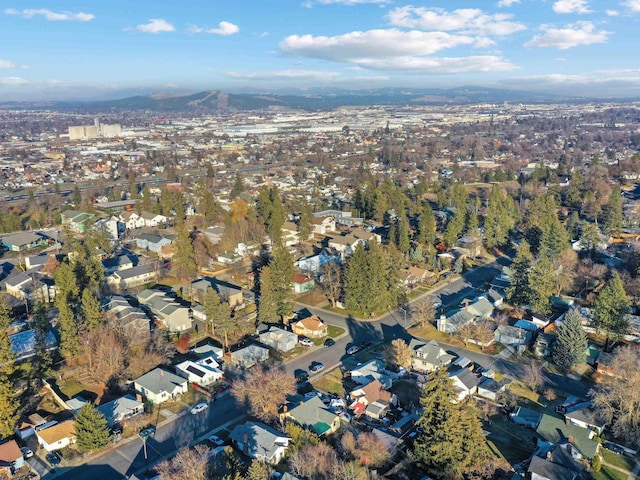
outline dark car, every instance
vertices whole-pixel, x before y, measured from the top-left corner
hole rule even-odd
[[[52,466],[56,466],[60,464],[61,460],[60,456],[55,452],[49,452],[45,457],[46,461]]]
[[[324,343],[324,347],[331,347],[335,345],[335,340],[331,339],[333,338],[327,338]]]
[[[294,376],[296,380],[296,382],[301,383],[302,383],[306,382],[309,378],[309,374],[305,371],[301,369],[297,369],[294,373]]]
[[[625,453],[625,450],[620,446],[614,443],[610,442],[604,442],[603,445],[605,448],[615,453],[622,455]]]
[[[314,373],[317,373],[323,370],[324,368],[324,364],[316,361],[317,362],[314,362],[310,365],[309,370],[310,371]]]

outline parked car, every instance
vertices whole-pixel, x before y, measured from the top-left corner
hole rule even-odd
[[[331,339],[333,338],[327,338],[324,343],[324,347],[331,347],[335,345],[335,340]]]
[[[201,402],[197,404],[191,409],[191,414],[195,415],[207,409],[208,408],[208,404],[205,402]]]
[[[207,440],[213,444],[213,445],[218,446],[224,445],[225,442],[221,438],[216,435],[212,435],[208,437]]]
[[[32,450],[28,447],[21,447],[20,449],[22,453],[24,458],[27,459],[33,457],[34,454]]]
[[[314,362],[310,365],[309,370],[310,371],[314,373],[317,373],[323,370],[324,368],[324,364],[320,362]]]
[[[313,341],[311,339],[304,337],[299,337],[299,343],[305,346],[309,346],[309,347],[314,345]]]
[[[52,466],[56,466],[60,464],[61,460],[61,457],[55,452],[51,452],[47,454],[46,454],[45,458],[48,463]]]
[[[117,425],[112,426],[110,430],[110,434],[113,436],[118,436],[122,435],[123,431],[123,429],[119,424],[115,424]]]
[[[607,449],[621,455],[624,455],[625,451],[622,447],[614,443],[608,441],[603,443],[603,446]]]
[[[351,346],[347,348],[346,352],[348,355],[352,355],[356,353],[360,350],[360,346],[356,345],[351,345]]]

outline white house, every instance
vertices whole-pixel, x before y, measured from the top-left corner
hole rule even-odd
[[[158,404],[175,398],[186,393],[188,389],[188,379],[176,375],[163,369],[157,368],[134,380],[134,389],[142,395],[147,401]]]
[[[336,223],[334,217],[314,217],[313,220],[314,233],[322,235],[325,235],[329,232],[334,232],[336,229]]]
[[[464,368],[450,374],[449,377],[458,391],[457,402],[461,401],[470,396],[476,393],[480,380],[468,369]]]
[[[284,456],[288,447],[289,439],[286,435],[262,423],[247,421],[246,423],[236,426],[231,433],[230,437],[239,450],[251,458],[261,460],[272,465],[276,465]]]
[[[197,384],[201,386],[207,386],[221,379],[224,373],[218,367],[220,366],[209,356],[210,364],[195,362],[188,360],[180,363],[175,366],[176,373],[182,377],[186,378],[189,382]]]
[[[48,428],[36,428],[35,432],[39,445],[48,452],[50,452],[61,449],[75,442],[76,438],[75,431],[75,424],[74,420],[67,420],[63,422],[50,425],[50,423],[44,424],[43,426]]]

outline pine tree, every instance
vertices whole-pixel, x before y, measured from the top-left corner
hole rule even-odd
[[[401,253],[406,255],[409,251],[410,245],[410,228],[408,220],[406,215],[402,211],[399,216],[398,221],[396,235],[396,245]]]
[[[626,293],[624,286],[620,277],[616,272],[601,291],[595,300],[593,305],[593,309],[595,316],[593,324],[597,330],[605,333],[607,337],[607,349],[611,339],[618,339],[628,333],[629,329],[629,324],[625,317],[630,310],[630,300]]]
[[[293,303],[290,299],[293,285],[293,278],[295,274],[295,270],[293,260],[286,246],[280,242],[273,248],[273,257],[269,265],[271,268],[271,276],[277,311],[278,315],[283,319],[289,316],[293,310]]]
[[[560,367],[566,371],[570,370],[575,366],[585,361],[587,353],[587,337],[582,325],[582,318],[578,310],[574,309],[566,313],[562,325],[559,329],[553,355],[554,362]]]
[[[527,242],[524,239],[518,247],[518,252],[513,262],[512,267],[513,272],[510,286],[508,288],[506,293],[510,304],[516,306],[529,303],[531,296],[531,287],[530,276],[533,258]]]
[[[259,460],[253,460],[247,472],[247,480],[268,480],[270,475],[269,469],[263,461]]]
[[[484,219],[484,223],[485,241],[488,248],[493,248],[506,242],[510,228],[512,227],[513,220],[510,214],[510,207],[508,204],[510,197],[505,193],[507,198],[503,200],[503,191],[499,185],[493,185],[489,200],[489,204]]]
[[[414,444],[415,454],[417,458],[424,466],[429,474],[439,479],[460,478],[466,472],[477,467],[491,458],[482,431],[481,426],[472,408],[453,403],[457,398],[457,393],[445,368],[440,368],[431,374],[423,388],[421,399],[423,413],[417,423],[423,430]]]
[[[582,223],[580,238],[580,242],[582,246],[585,250],[591,251],[595,251],[601,242],[600,231],[598,226],[594,223],[588,222],[586,221]]]
[[[49,378],[52,372],[52,366],[53,364],[46,340],[50,332],[50,324],[46,315],[46,307],[41,302],[35,306],[33,313],[32,326],[34,331],[35,341],[35,356],[33,362],[33,378],[38,382]]]
[[[363,246],[359,244],[356,248],[352,256],[348,260],[345,270],[344,286],[345,302],[345,306],[350,310],[355,312],[359,311],[363,311],[363,305],[369,303],[369,297],[370,293],[367,284],[367,259],[366,252]]]
[[[432,249],[435,240],[436,226],[434,214],[428,202],[425,202],[418,222],[418,235],[417,240],[428,249]]]
[[[81,205],[82,201],[82,196],[79,188],[77,184],[74,188],[73,197],[72,201],[75,207],[77,208]]]
[[[0,301],[0,379],[3,377],[8,378],[13,374],[16,368],[15,361],[15,354],[13,353],[12,344],[7,333],[11,321],[9,308],[2,299]]]
[[[80,410],[75,418],[75,424],[76,442],[79,448],[84,452],[95,452],[103,449],[109,444],[110,438],[108,422],[105,416],[100,412],[90,403],[86,403]]]
[[[260,272],[259,281],[260,296],[258,302],[258,321],[265,323],[275,323],[278,319],[278,312],[271,270],[270,266],[263,266]]]
[[[470,236],[472,238],[477,238],[479,233],[478,232],[479,223],[477,214],[475,210],[469,210],[467,213],[465,231],[466,235]]]
[[[239,196],[244,190],[244,186],[242,177],[240,173],[236,171],[236,174],[235,181],[229,196],[231,201],[232,200],[233,200]]]
[[[66,260],[61,263],[55,271],[54,278],[57,291],[55,302],[58,307],[61,304],[68,304],[74,302],[79,292],[78,283],[72,265]]]
[[[175,253],[172,260],[173,264],[172,270],[180,280],[185,280],[193,278],[196,274],[198,270],[195,253],[189,232],[184,224],[179,224],[176,229],[176,235],[174,241]]]
[[[553,265],[547,257],[542,257],[533,267],[529,276],[531,291],[530,305],[534,311],[546,314],[551,314],[551,305],[550,298],[553,294],[555,290],[555,274]]]
[[[304,201],[301,206],[300,217],[298,223],[299,244],[301,243],[309,239],[309,238],[313,232],[313,214],[312,209],[308,202]]]
[[[8,377],[3,374],[0,377],[0,440],[11,436],[15,434],[15,429],[18,418],[18,413],[19,404],[17,400],[15,390],[12,383]]]
[[[60,344],[60,351],[64,358],[68,359],[76,355],[79,347],[79,332],[74,313],[71,306],[67,304],[59,304],[59,322]]]
[[[84,325],[87,330],[91,331],[104,323],[104,314],[97,299],[90,289],[87,288],[83,290],[81,298],[81,308]]]
[[[612,191],[607,209],[607,216],[605,226],[606,231],[611,235],[618,235],[621,233],[623,225],[623,219],[622,198],[620,186],[616,185]]]
[[[457,209],[453,217],[449,221],[446,228],[444,233],[443,238],[447,246],[451,247],[455,246],[455,244],[463,230],[465,225],[466,213],[466,206],[465,210],[461,209]]]
[[[204,295],[203,310],[207,318],[210,328],[211,333],[217,335],[223,340],[226,347],[228,347],[228,334],[235,326],[235,322],[231,317],[231,310],[228,302],[221,300],[217,292],[212,288],[208,288]]]

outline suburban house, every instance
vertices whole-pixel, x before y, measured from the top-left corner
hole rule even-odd
[[[102,306],[103,309],[107,315],[111,315],[125,334],[129,341],[136,343],[142,343],[147,341],[150,337],[150,321],[147,315],[138,307],[133,307],[125,297],[116,295],[104,299]]]
[[[137,257],[135,260],[127,255],[118,255],[106,259],[101,262],[105,271],[105,275],[109,275],[117,271],[125,270],[133,268],[138,262]]]
[[[16,298],[22,300],[26,300],[36,302],[40,301],[49,302],[55,300],[56,289],[52,279],[44,277],[36,272],[22,272],[15,270],[3,280],[6,292]]]
[[[45,265],[48,260],[55,255],[50,255],[46,253],[40,253],[42,254],[28,256],[24,258],[25,266],[26,270],[36,269],[37,268],[38,270]]]
[[[2,245],[10,251],[20,252],[48,246],[48,240],[42,235],[33,232],[25,231],[2,237]]]
[[[455,334],[458,329],[469,322],[481,320],[487,320],[492,315],[494,308],[493,303],[484,295],[478,297],[472,302],[465,301],[465,305],[462,309],[455,310],[446,315],[442,315],[437,321],[437,327],[439,331],[451,334]]]
[[[328,335],[328,330],[327,325],[316,315],[314,314],[310,316],[303,318],[292,324],[292,330],[296,335],[303,336],[310,338],[322,338]]]
[[[61,213],[61,223],[66,226],[72,231],[76,233],[84,233],[89,225],[89,221],[95,217],[95,214],[88,213],[75,210],[67,210]]]
[[[189,308],[178,303],[175,298],[166,295],[164,291],[147,289],[138,294],[137,299],[140,303],[148,307],[159,322],[170,332],[181,332],[190,329],[192,325],[192,321]]]
[[[152,264],[144,264],[128,269],[116,271],[107,277],[107,283],[122,290],[156,282],[157,278],[157,272]]]
[[[291,404],[285,405],[280,416],[281,420],[289,419],[303,427],[310,429],[320,436],[333,433],[339,429],[340,425],[340,417],[335,413],[328,409],[326,405],[316,396]]]
[[[0,445],[0,478],[11,478],[13,471],[21,469],[24,466],[25,462],[23,454],[15,440],[10,440]]]
[[[125,211],[119,214],[120,220],[124,223],[127,230],[131,230],[141,228],[145,225],[144,219],[135,212],[133,211]]]
[[[358,387],[351,391],[348,395],[352,402],[348,407],[353,411],[355,415],[359,415],[364,414],[373,419],[378,420],[382,418],[388,410],[390,405],[393,401],[393,395],[382,387],[384,386],[378,380],[374,380],[363,386]]]
[[[445,367],[449,365],[455,357],[447,353],[437,342],[433,340],[426,342],[412,338],[409,345],[412,351],[412,368],[417,371],[425,373],[433,371],[441,367]]]
[[[136,246],[141,249],[148,250],[157,253],[164,247],[169,245],[172,243],[173,239],[167,236],[162,236],[146,233],[141,233],[136,239]]]
[[[226,230],[224,226],[208,226],[204,232],[205,237],[214,245],[218,244],[221,241],[225,231]]]
[[[519,406],[514,411],[510,413],[511,420],[515,423],[529,428],[536,429],[540,423],[542,416],[539,412]]]
[[[597,435],[595,431],[576,425],[568,423],[564,419],[546,414],[543,414],[540,422],[536,430],[538,437],[538,446],[545,446],[563,444],[571,444],[570,452],[574,458],[578,459],[584,457],[590,460],[597,454],[600,444],[593,438]]]
[[[224,353],[222,348],[216,346],[208,343],[192,348],[190,351],[200,359],[212,358],[214,360],[222,358]]]
[[[299,244],[299,237],[298,228],[296,224],[292,222],[288,221],[284,222],[281,228],[281,240],[285,246],[293,246]]]
[[[214,278],[205,277],[191,283],[190,290],[191,288],[190,294],[193,300],[203,305],[206,291],[210,288],[213,288],[221,299],[228,302],[230,307],[233,308],[243,304],[243,293],[241,287],[225,281]]]
[[[255,344],[252,344],[230,353],[230,361],[233,365],[244,368],[249,368],[268,359],[269,357],[269,349]]]
[[[401,275],[401,278],[405,286],[414,286],[418,284],[431,283],[435,280],[435,274],[428,270],[417,267],[412,266],[404,270]]]
[[[175,368],[177,374],[185,378],[190,382],[204,387],[212,384],[219,380],[223,377],[223,372],[219,368],[219,364],[209,356],[208,358],[211,362],[195,362],[187,360],[176,365]]]
[[[551,355],[553,350],[553,346],[557,337],[551,334],[543,332],[540,332],[535,340],[533,348],[536,355],[542,357],[546,357]]]
[[[365,245],[365,242],[359,239],[352,235],[340,235],[333,237],[328,240],[327,246],[341,254],[342,257],[348,257],[352,255],[359,244]]]
[[[363,364],[359,365],[354,369],[349,372],[350,377],[352,381],[360,385],[365,385],[377,379],[385,390],[392,386],[392,379],[389,372],[386,369],[386,365],[381,360],[373,359]]]
[[[295,333],[287,331],[277,327],[271,326],[269,330],[259,335],[259,341],[263,344],[282,352],[287,352],[295,348],[298,343],[298,337]]]
[[[491,378],[485,377],[480,377],[480,383],[477,389],[477,394],[483,397],[491,400],[496,401],[498,396],[501,392],[505,391],[507,386],[508,382],[502,381],[498,382]]]
[[[9,339],[12,345],[12,350],[16,361],[27,359],[36,355],[36,351],[35,330],[26,330],[9,336]],[[58,341],[55,335],[52,331],[49,331],[45,339],[45,344],[49,352],[58,348]]]
[[[117,217],[113,217],[107,218],[100,218],[95,221],[94,226],[97,230],[105,232],[108,236],[111,241],[115,241],[119,239],[126,231],[126,227],[124,223],[120,221]]]
[[[300,259],[295,262],[296,267],[303,272],[316,275],[321,274],[322,267],[330,262],[340,264],[342,260],[340,255],[330,255],[326,250],[322,250],[321,252],[315,255]]]
[[[185,394],[188,389],[188,380],[163,369],[159,368],[155,369],[134,380],[134,389],[142,395],[146,401],[154,404],[158,404],[168,400],[172,400],[181,395]]]
[[[137,400],[131,395],[125,395],[97,407],[97,410],[105,416],[110,426],[120,423],[132,417],[144,412],[144,403]]]
[[[140,217],[143,221],[145,227],[149,227],[153,228],[158,227],[164,227],[169,219],[165,216],[160,214],[151,213],[143,211]]]
[[[295,274],[293,281],[293,289],[295,293],[305,293],[311,290],[315,287],[315,280],[311,277],[307,275],[301,274]]]
[[[261,460],[269,464],[274,465],[278,463],[283,459],[289,444],[289,437],[262,423],[248,421],[241,425],[237,425],[230,434],[230,438],[239,450],[251,458]]]
[[[71,444],[75,443],[76,438],[75,433],[75,420],[68,420],[49,426],[49,423],[42,425],[48,428],[36,428],[35,432],[38,442],[38,444],[48,452],[50,452],[61,449]]]
[[[603,433],[606,425],[606,422],[599,418],[590,400],[589,401],[578,403],[567,408],[564,414],[566,421],[573,425],[592,430],[599,436]]]
[[[531,340],[532,336],[532,332],[518,327],[506,325],[499,325],[497,329],[495,330],[494,335],[496,342],[504,344],[504,345],[513,346],[527,345]]]
[[[458,392],[457,400],[461,401],[477,393],[477,389],[480,381],[468,368],[462,368],[454,372],[451,372],[449,376]]]
[[[559,445],[554,448],[543,452],[544,456],[534,455],[531,461],[527,471],[530,475],[531,480],[576,480],[583,469],[575,461],[568,450],[569,445]]]
[[[336,229],[336,223],[334,218],[330,216],[324,217],[316,217],[315,215],[312,221],[313,225],[313,233],[321,235],[325,235],[330,232],[334,232]]]

